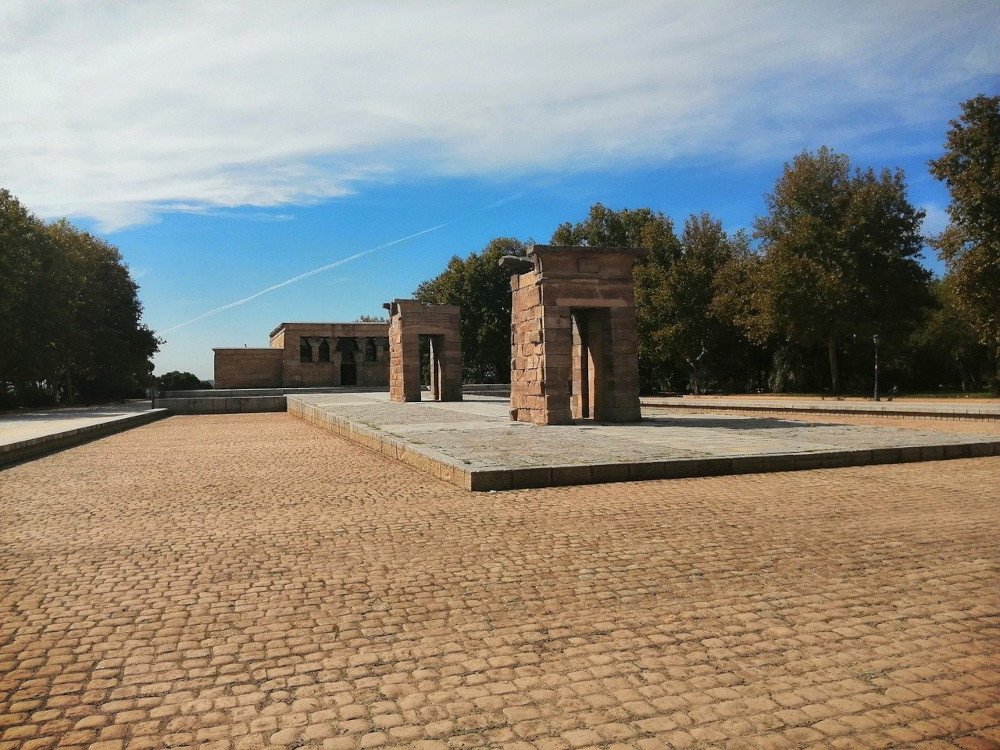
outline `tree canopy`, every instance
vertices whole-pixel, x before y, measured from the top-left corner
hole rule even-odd
[[[201,380],[193,373],[185,371],[178,371],[174,370],[166,373],[155,378],[157,388],[162,391],[198,390],[211,389],[212,385],[210,382]]]
[[[933,175],[946,180],[952,192],[951,226],[935,243],[948,264],[948,276],[938,281],[919,263],[925,241],[920,232],[924,213],[910,202],[902,170],[852,166],[849,157],[826,147],[800,153],[787,163],[766,200],[767,213],[754,221],[753,232],[726,233],[721,222],[706,212],[688,217],[679,236],[671,218],[650,208],[614,210],[596,202],[581,221],[560,223],[549,240],[555,245],[642,247],[649,252],[634,266],[640,374],[645,392],[670,390],[817,389],[867,391],[872,387],[874,348],[879,347],[880,370],[885,384],[932,388],[961,384],[963,390],[984,385],[984,373],[1000,364],[1000,177],[1000,97],[978,97],[963,105],[964,116],[951,124],[945,155],[931,163]],[[462,305],[467,379],[505,380],[508,373],[510,295],[505,272],[496,273],[499,255],[524,252],[521,242],[501,238],[465,259],[453,258],[444,273],[420,286],[417,296],[425,301]]]
[[[727,235],[720,222],[707,213],[686,218],[679,245],[680,253],[667,268],[654,262],[636,268],[637,317],[641,336],[646,342],[648,359],[658,363],[662,373],[677,370],[684,372],[689,390],[697,394],[704,387],[725,384],[732,389],[740,376],[735,367],[742,365],[745,343],[739,330],[721,310],[717,300],[723,292],[723,274],[726,268],[750,252],[746,234]]]
[[[957,304],[972,319],[981,341],[1000,351],[1000,96],[987,97],[981,95],[962,103],[962,117],[951,122],[946,138],[944,155],[929,163],[931,174],[946,184],[950,192],[949,226],[934,242],[952,277]]]
[[[92,400],[133,395],[147,386],[152,370],[150,358],[158,349],[159,340],[141,321],[142,306],[138,299],[138,288],[116,247],[63,221],[43,223],[6,190],[0,190],[0,380],[18,401],[57,400],[72,402],[77,395]]]
[[[720,222],[706,213],[689,216],[680,237],[676,234],[673,221],[662,213],[647,208],[612,210],[598,203],[591,207],[586,218],[577,224],[563,223],[554,232],[551,243],[559,245],[642,247],[650,252],[635,265],[636,306],[639,346],[640,372],[645,390],[675,390],[683,385],[695,392],[709,385],[717,386],[724,383],[732,387],[739,378],[737,367],[742,364],[734,353],[742,352],[740,331],[716,309],[720,274],[727,265],[748,253],[748,238],[744,235],[730,237],[724,231]]]
[[[436,277],[420,284],[414,293],[415,298],[425,303],[456,305],[461,307],[461,340],[463,355],[463,377],[468,382],[488,383],[492,382],[507,383],[510,377],[510,340],[511,308],[510,273],[499,266],[499,259],[505,255],[525,255],[526,244],[514,238],[498,238],[493,240],[479,253],[471,253],[467,258],[453,257],[444,271]]]
[[[640,263],[657,265],[666,268],[680,253],[680,246],[672,220],[661,212],[655,212],[649,208],[630,209],[626,208],[616,211],[597,203],[590,208],[587,218],[575,224],[567,222],[559,225],[552,235],[551,241],[552,245],[571,246],[583,245],[614,247],[645,248],[650,252]]]
[[[894,342],[904,338],[919,318],[919,309],[930,302],[927,287],[930,275],[917,261],[922,249],[920,230],[924,212],[915,208],[907,198],[903,173],[899,170],[852,169],[849,158],[824,147],[815,153],[803,152],[787,165],[767,200],[768,214],[755,221],[755,236],[761,241],[762,261],[752,266],[754,273],[749,286],[749,313],[743,321],[751,335],[761,342],[774,335],[809,346],[826,344],[832,389],[835,394],[840,388],[838,346],[846,337],[871,339],[875,334]]]

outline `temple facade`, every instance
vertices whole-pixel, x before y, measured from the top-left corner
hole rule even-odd
[[[384,387],[389,384],[389,323],[282,323],[270,332],[270,346],[262,348],[214,348],[215,388],[327,387],[353,386]]]

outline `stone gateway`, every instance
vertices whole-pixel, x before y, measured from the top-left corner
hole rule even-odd
[[[424,304],[417,300],[396,299],[382,306],[390,313],[389,336],[390,351],[389,380],[390,399],[395,402],[421,401],[421,366],[420,343],[421,336],[429,339],[429,366],[432,401],[462,401],[462,352],[460,338],[460,308],[456,306]]]
[[[628,422],[640,420],[637,338],[633,273],[634,261],[646,253],[645,249],[601,247],[564,247],[535,245],[525,258],[507,256],[500,263],[514,273],[511,280],[512,297],[511,420],[539,424],[566,424],[581,418],[607,422]]]

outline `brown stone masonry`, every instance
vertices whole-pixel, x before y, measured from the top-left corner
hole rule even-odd
[[[577,418],[611,422],[627,422],[640,420],[636,322],[632,268],[636,258],[645,254],[645,250],[628,248],[535,246],[529,250],[528,258],[508,258],[500,262],[515,273],[511,280],[512,304],[511,419],[539,424],[567,424]]]
[[[397,299],[382,306],[390,312],[389,340],[390,350],[389,377],[390,399],[396,402],[421,401],[420,376],[420,336],[427,336],[430,340],[431,399],[437,401],[462,401],[462,355],[460,339],[460,308],[456,306],[430,305],[414,300]]]
[[[269,348],[215,348],[215,388],[317,387],[336,386],[380,387],[388,383],[388,356],[387,323],[282,323],[271,332]]]

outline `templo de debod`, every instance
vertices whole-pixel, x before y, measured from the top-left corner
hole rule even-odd
[[[512,420],[543,424],[568,424],[581,418],[609,422],[631,422],[640,420],[637,340],[633,264],[646,250],[616,247],[565,247],[534,245],[525,258],[506,256],[500,264],[512,272],[512,356],[510,412]]]
[[[372,322],[368,323],[282,323],[270,332],[270,346],[258,348],[213,348],[215,388],[275,388],[347,386],[384,387],[389,384],[389,367],[388,322]]]

